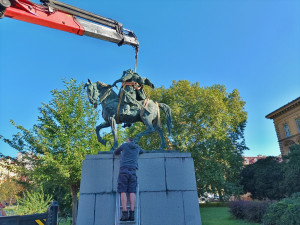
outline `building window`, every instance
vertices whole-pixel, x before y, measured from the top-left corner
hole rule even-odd
[[[300,132],[300,118],[297,118],[296,121],[297,126],[299,134]]]
[[[290,137],[291,136],[288,124],[287,123],[283,125],[284,127],[285,135],[286,137]]]

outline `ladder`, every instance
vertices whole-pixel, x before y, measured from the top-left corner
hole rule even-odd
[[[120,195],[117,191],[116,194],[116,206],[115,221],[115,225],[140,225],[140,202],[139,189],[139,185],[137,184],[136,194],[135,211],[135,220],[133,221],[120,221],[121,216],[122,212],[122,207],[121,202]],[[130,199],[128,195],[127,196],[127,208],[129,212],[130,207],[130,203],[129,199]]]

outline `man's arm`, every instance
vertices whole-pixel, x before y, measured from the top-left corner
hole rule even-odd
[[[116,86],[117,83],[122,82],[126,82],[124,81],[128,80],[132,78],[132,74],[126,74],[124,77],[124,75],[119,79],[114,82],[112,86]]]
[[[124,81],[121,79],[119,79],[115,81],[112,85],[112,86],[116,86],[117,83],[122,82]]]
[[[153,83],[147,78],[144,78],[144,81],[143,81],[145,85],[147,85],[151,87],[153,90],[155,88]]]
[[[139,149],[139,154],[145,153],[144,152],[144,150],[140,148]]]
[[[121,146],[116,149],[115,149],[113,153],[115,154],[113,155],[119,155],[123,149],[123,143]]]

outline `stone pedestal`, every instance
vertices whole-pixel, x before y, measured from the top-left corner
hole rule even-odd
[[[141,225],[201,225],[200,213],[198,201],[195,176],[193,159],[191,157],[190,153],[163,152],[155,153],[144,153],[139,156],[139,169],[137,173],[140,192],[140,207]],[[112,154],[99,154],[97,155],[87,155],[83,162],[77,223],[79,225],[114,225],[115,221],[117,179],[119,168],[119,157]]]

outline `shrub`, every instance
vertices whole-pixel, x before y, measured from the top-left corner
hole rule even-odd
[[[284,163],[280,163],[279,159],[275,157],[268,157],[264,159],[260,159],[255,163],[244,167],[241,176],[242,176],[241,183],[243,185],[244,193],[251,192],[251,198],[256,199],[262,200],[264,199],[279,200],[286,196],[283,184],[284,176]]]
[[[267,210],[268,206],[269,206],[270,202],[264,201],[260,202],[254,201],[250,201],[252,202],[248,202],[248,204],[245,209],[246,213],[245,214],[245,219],[252,222],[261,223],[262,221],[263,216]]]
[[[268,201],[234,201],[229,203],[230,213],[236,217],[236,218],[258,223],[262,222],[262,218],[266,211],[270,202]]]
[[[45,195],[42,189],[38,192],[33,192],[31,193],[27,191],[24,194],[24,198],[18,200],[18,206],[16,211],[18,216],[19,215],[33,214],[40,213],[45,213],[50,204],[51,200],[52,202],[52,197],[46,194]]]
[[[204,203],[201,203],[199,204],[200,208],[216,207],[226,207],[228,206],[228,202],[208,202]]]
[[[268,209],[263,218],[263,224],[266,225],[299,225],[300,223],[300,193],[294,193],[291,198],[287,198],[277,203],[270,205]]]
[[[245,217],[245,215],[246,201],[231,201],[233,202],[229,202],[230,213],[234,216],[239,219],[244,219]]]

